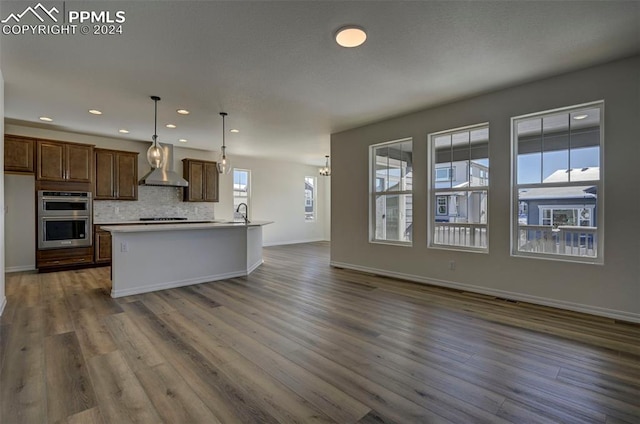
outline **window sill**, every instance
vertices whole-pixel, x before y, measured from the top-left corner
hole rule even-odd
[[[381,240],[370,240],[369,243],[374,244],[388,245],[404,247],[411,247],[413,246],[412,242],[391,241]]]
[[[466,252],[486,254],[490,253],[488,248],[470,247],[454,245],[429,244],[427,247],[430,249],[445,250],[451,251]]]
[[[511,257],[531,259],[544,260],[549,260],[559,262],[573,263],[591,265],[604,265],[604,261],[603,258],[598,258],[571,256],[557,255],[543,254],[539,254],[524,252],[515,252],[511,251]]]

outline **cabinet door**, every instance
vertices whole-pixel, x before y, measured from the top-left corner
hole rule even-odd
[[[116,172],[117,178],[116,182],[117,186],[117,198],[123,200],[137,200],[138,183],[137,166],[138,165],[137,154],[118,153],[116,160]]]
[[[34,173],[34,140],[17,137],[5,136],[4,153],[4,168],[5,172],[27,173],[32,174]]]
[[[66,146],[66,165],[67,169],[66,180],[73,182],[92,182],[92,177],[93,149],[91,146],[68,144]]]
[[[111,151],[96,150],[95,154],[96,162],[96,176],[95,199],[99,200],[114,199],[116,195],[116,187],[115,183],[116,173],[115,165],[116,159],[116,153]]]
[[[189,191],[188,201],[204,201],[204,167],[202,162],[197,162],[193,161],[189,163],[189,182],[188,193]]]
[[[37,173],[36,177],[38,180],[55,181],[65,181],[65,144],[45,141],[38,141],[37,146]]]
[[[208,163],[204,163],[204,201],[218,202],[218,173],[216,163]]]
[[[111,262],[111,235],[108,231],[96,230],[95,235],[95,262],[98,263]]]

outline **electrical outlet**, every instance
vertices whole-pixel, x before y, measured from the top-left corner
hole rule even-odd
[[[195,206],[195,213],[198,214],[199,210],[198,206]]]
[[[456,268],[456,262],[454,260],[450,260],[449,263],[449,270],[455,270]]]
[[[121,242],[121,252],[125,252],[124,253],[128,252],[128,244],[125,242]]]
[[[118,214],[120,212],[120,208],[117,206],[115,206],[114,209],[116,214]]]

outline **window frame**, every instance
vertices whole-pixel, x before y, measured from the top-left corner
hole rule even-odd
[[[410,241],[376,239],[376,196],[381,195],[396,196],[411,195],[413,201],[413,184],[411,190],[405,190],[389,192],[390,191],[377,191],[377,182],[378,178],[376,174],[375,155],[375,150],[380,147],[407,142],[411,143],[413,155],[413,137],[407,137],[369,145],[369,176],[368,180],[369,190],[369,243],[374,244],[378,244],[391,245],[403,247],[413,247],[413,236]],[[413,211],[413,203],[412,204],[412,213]]]
[[[247,204],[247,219],[251,219],[251,192],[252,188],[251,177],[251,170],[243,168],[232,168],[231,174],[232,174],[232,200],[233,215],[235,216],[237,206],[235,204],[236,194],[235,183],[235,171],[243,172],[247,172],[247,189],[246,191],[247,195],[245,203]]]
[[[605,103],[603,99],[595,101],[537,112],[511,117],[510,139],[511,147],[511,173],[510,177],[511,193],[510,242],[510,256],[515,257],[558,261],[565,262],[599,265],[604,265],[604,252],[605,236],[604,221],[605,213],[604,208],[605,200],[604,186],[605,176],[604,154],[605,146]],[[517,124],[521,121],[533,118],[543,118],[565,112],[569,114],[569,132],[571,128],[571,114],[586,109],[593,109],[597,107],[600,111],[599,140],[599,180],[577,181],[528,183],[518,184],[517,180],[518,174],[518,153]],[[592,257],[522,251],[518,250],[519,226],[519,190],[530,188],[546,187],[550,188],[555,187],[584,186],[586,185],[595,185],[597,189],[597,194],[595,206],[592,210],[597,210],[596,227],[597,244],[596,257]]]
[[[307,179],[313,180],[313,188],[311,196],[312,218],[307,220],[307,214],[306,210],[308,198],[307,195],[308,191],[305,186],[304,195],[305,198],[304,203],[304,219],[305,223],[315,223],[317,220],[317,183],[318,179],[314,176],[308,176],[308,175],[303,178],[306,185],[307,183]]]
[[[436,169],[435,156],[435,138],[439,136],[466,131],[472,131],[486,127],[489,132],[489,137],[487,143],[487,158],[489,160],[491,135],[489,121],[431,133],[427,134],[427,187],[428,191],[427,200],[427,247],[431,249],[460,251],[487,254],[489,253],[489,224],[490,210],[489,206],[490,188],[490,179],[487,185],[481,186],[470,186],[463,188],[436,188],[434,183],[448,181],[435,178]],[[436,222],[436,218],[443,215],[437,214],[435,209],[438,204],[438,197],[449,197],[440,193],[453,191],[463,191],[469,193],[476,191],[486,191],[487,204],[486,215],[485,231],[487,243],[486,247],[440,244],[434,243]],[[471,184],[471,159],[468,159],[467,176]],[[447,215],[452,214],[447,202]],[[455,170],[455,167],[452,162],[448,169]],[[490,173],[490,163],[489,165],[489,175]]]

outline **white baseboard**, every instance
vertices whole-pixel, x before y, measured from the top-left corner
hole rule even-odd
[[[7,303],[6,296],[3,296],[1,300],[0,301],[0,316],[1,316]]]
[[[265,262],[263,261],[265,260],[261,259],[260,260],[253,264],[248,268],[247,273],[246,275],[250,274],[261,265]]]
[[[30,271],[36,270],[35,264],[33,265],[20,266],[6,267],[4,272],[8,273]]]
[[[316,238],[314,239],[293,240],[285,241],[271,242],[263,243],[263,247],[277,246],[282,245],[296,244],[309,243],[323,241],[327,241],[323,238]]]
[[[640,314],[633,313],[571,302],[519,293],[456,282],[426,278],[421,276],[380,269],[345,263],[335,261],[331,261],[330,265],[334,267],[348,269],[411,281],[426,284],[456,289],[503,298],[515,300],[562,309],[590,314],[629,322],[640,323]]]

